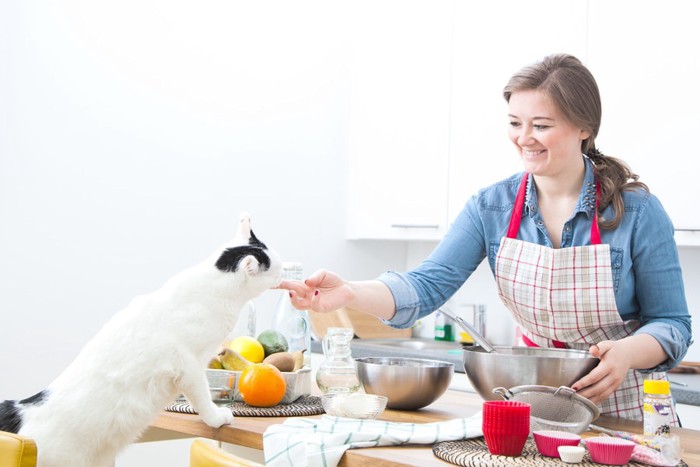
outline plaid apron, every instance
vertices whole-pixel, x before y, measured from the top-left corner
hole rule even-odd
[[[530,346],[556,347],[588,350],[590,346],[604,340],[618,340],[630,335],[639,327],[636,321],[623,322],[616,307],[612,276],[610,250],[609,245],[601,244],[597,218],[597,207],[591,227],[591,245],[556,249],[518,240],[517,235],[521,221],[529,177],[526,172],[521,182],[506,236],[502,238],[496,260],[496,279],[500,297],[507,308],[511,311],[523,334],[523,341]],[[643,415],[643,375],[631,369],[625,380],[616,391],[601,404],[601,413],[626,418],[641,420]],[[651,379],[665,379],[665,373],[654,373],[646,376]]]

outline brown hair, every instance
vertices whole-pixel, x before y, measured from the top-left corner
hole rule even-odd
[[[600,127],[602,111],[600,95],[595,79],[590,72],[576,57],[565,54],[548,55],[541,61],[523,68],[512,76],[502,92],[507,102],[514,92],[529,90],[537,90],[543,92],[571,123],[577,127],[590,132],[590,137],[581,142],[581,151],[594,163],[597,182],[600,186],[599,213],[612,204],[616,216],[609,220],[599,220],[600,227],[607,229],[613,229],[619,225],[624,211],[622,191],[641,188],[648,191],[647,185],[638,181],[639,176],[633,172],[625,162],[614,157],[604,155],[596,148],[595,140]]]

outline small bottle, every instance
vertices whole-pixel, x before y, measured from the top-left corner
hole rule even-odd
[[[453,330],[454,329],[453,324],[453,320],[449,317],[442,313],[444,317],[444,336],[443,340],[446,341],[454,341],[455,336]]]
[[[435,317],[435,340],[446,341],[454,341],[453,331],[452,320],[447,316],[439,310],[438,310]]]
[[[434,340],[439,341],[445,340],[445,317],[442,312],[438,310],[435,316],[434,335]]]
[[[276,308],[274,319],[274,329],[282,333],[288,341],[290,352],[306,349],[305,358],[306,362],[310,348],[310,332],[308,310],[299,310],[293,306],[287,292],[283,291]],[[282,275],[284,279],[297,280],[302,280],[302,266],[298,263],[284,263]]]
[[[670,427],[673,421],[673,403],[670,391],[670,382],[661,380],[644,380],[644,436],[648,437],[665,436],[670,435]]]

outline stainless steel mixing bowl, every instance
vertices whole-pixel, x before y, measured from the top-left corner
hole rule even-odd
[[[479,346],[464,346],[463,351],[463,360],[465,371],[475,390],[486,400],[501,400],[500,396],[491,392],[496,387],[509,388],[526,385],[538,385],[555,387],[570,386],[597,366],[599,359],[590,356],[588,351],[531,347],[494,346],[494,352],[489,353]]]
[[[439,398],[447,389],[451,381],[454,370],[454,363],[434,360],[397,357],[368,357],[356,359],[358,376],[367,393],[386,396],[388,399],[386,408],[402,410],[415,410],[427,406]]]

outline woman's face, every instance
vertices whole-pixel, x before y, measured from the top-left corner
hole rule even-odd
[[[517,148],[526,171],[534,175],[545,176],[554,176],[572,169],[574,167],[579,168],[581,164],[581,142],[588,137],[590,133],[574,126],[563,116],[557,107],[550,102],[542,92],[535,90],[519,91],[512,94],[509,101],[509,137]]]

